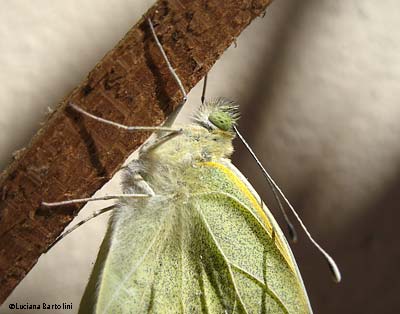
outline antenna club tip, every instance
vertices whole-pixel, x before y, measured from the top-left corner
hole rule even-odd
[[[335,262],[334,263],[333,259],[328,259],[328,263],[330,270],[332,274],[333,281],[336,283],[340,283],[342,279],[342,277],[339,269]]]
[[[341,273],[338,271],[337,273],[333,274],[333,281],[337,284],[339,284],[341,281],[342,280]]]

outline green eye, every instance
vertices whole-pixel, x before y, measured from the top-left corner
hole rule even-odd
[[[220,111],[217,111],[210,114],[208,120],[213,124],[219,129],[224,131],[228,131],[232,129],[233,122],[232,118],[228,113]]]

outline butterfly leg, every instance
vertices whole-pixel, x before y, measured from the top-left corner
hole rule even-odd
[[[104,200],[118,199],[125,198],[147,198],[151,196],[152,195],[146,194],[115,194],[113,195],[107,195],[98,197],[84,198],[68,200],[57,202],[42,202],[41,205],[45,207],[55,207],[59,206],[75,204],[79,203],[95,201]]]
[[[147,20],[151,30],[154,39],[163,57],[164,61],[165,61],[170,72],[180,89],[183,96],[183,98],[177,109],[175,111],[170,118],[166,121],[164,125],[167,125],[172,124],[176,117],[176,116],[179,112],[187,100],[187,93],[182,83],[182,82],[176,72],[173,68],[156,34],[154,27],[150,18],[147,19]]]
[[[205,100],[205,96],[207,87],[207,83],[208,75],[207,73],[204,77],[203,81],[203,85],[201,99],[201,103],[204,104]]]
[[[85,223],[98,216],[107,212],[114,210],[116,207],[116,205],[114,205],[104,208],[103,208],[94,212],[89,216],[84,219],[66,231],[56,238],[54,242],[46,249],[45,253],[46,253],[60,241],[64,238],[69,234]]]
[[[149,141],[143,145],[140,149],[140,155],[143,155],[156,148],[168,141],[172,139],[181,134],[182,134],[183,129],[179,129],[181,130],[173,131],[163,136],[159,137],[152,141]]]
[[[172,118],[170,118],[161,126],[148,127],[144,126],[129,126],[96,116],[90,113],[73,103],[68,104],[75,110],[86,116],[99,122],[107,124],[128,131],[152,131],[161,132],[163,131],[170,132],[165,135],[159,137],[143,146],[141,152],[145,153],[159,146],[178,135],[183,131],[180,129],[168,127],[174,120],[177,114],[187,100],[187,94],[181,81],[172,66],[156,34],[152,23],[149,18],[148,21],[152,34],[159,49],[167,65],[170,72],[177,83],[183,95],[183,98]],[[42,206],[48,207],[52,207],[75,204],[85,202],[114,199],[141,198],[147,198],[155,195],[153,190],[141,176],[139,172],[131,173],[132,177],[129,179],[134,181],[131,186],[131,190],[145,192],[142,194],[136,193],[109,195],[91,198],[84,198],[54,202],[42,202]],[[63,238],[77,228],[93,218],[101,214],[114,209],[115,205],[114,205],[95,212],[89,217],[83,220],[57,238],[46,252]]]
[[[167,64],[169,70],[172,75],[180,88],[183,95],[183,98],[176,112],[179,112],[182,107],[187,100],[187,94],[181,81],[177,74],[171,65],[171,64],[158,38],[155,32],[154,27],[151,21],[152,20],[148,18],[148,22],[150,26],[152,33],[158,47],[161,52],[164,59]],[[201,99],[201,103],[204,104],[207,84],[207,73],[204,78],[203,85],[203,87]]]
[[[52,207],[66,205],[74,204],[84,202],[103,200],[118,199],[126,199],[131,198],[135,199],[148,198],[155,195],[152,189],[149,186],[146,190],[150,194],[122,194],[108,195],[100,197],[88,198],[77,199],[51,203],[43,202],[41,206]],[[49,246],[45,252],[46,253],[56,244],[69,234],[87,222],[96,217],[104,213],[114,210],[118,205],[112,205],[105,208],[103,208],[94,212],[89,216],[82,220],[72,227],[63,233]]]
[[[170,132],[170,133],[148,144],[143,147],[143,152],[145,152],[155,148],[160,145],[173,138],[181,133],[181,129],[172,128],[168,127],[173,121],[187,99],[187,94],[185,89],[180,79],[171,64],[157,36],[153,25],[150,19],[148,19],[148,23],[150,27],[153,37],[166,63],[171,74],[175,80],[181,91],[183,98],[177,109],[167,121],[162,126],[156,127],[134,126],[128,126],[96,116],[88,112],[76,105],[72,103],[69,104],[72,108],[86,116],[100,122],[114,126],[118,128],[123,129],[129,131],[166,131]]]
[[[112,121],[99,117],[88,112],[76,105],[72,103],[69,103],[70,106],[77,111],[88,117],[100,122],[114,126],[118,128],[123,129],[129,131],[165,131],[172,132],[179,131],[179,129],[166,127],[162,126],[129,126],[125,125]]]
[[[130,126],[125,125],[112,121],[96,116],[84,110],[78,106],[72,103],[69,104],[72,108],[88,117],[100,122],[111,125],[129,131],[168,131],[173,132],[178,130],[167,126],[173,123],[173,121],[187,99],[187,94],[185,89],[180,79],[173,68],[159,40],[155,32],[154,27],[150,19],[148,21],[152,34],[159,49],[167,65],[169,70],[179,87],[183,96],[183,98],[177,109],[173,114],[171,118],[166,121],[163,126],[159,127]]]

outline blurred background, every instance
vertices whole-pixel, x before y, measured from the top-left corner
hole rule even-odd
[[[342,271],[343,283],[333,284],[326,263],[298,229],[301,242],[292,246],[306,285],[315,313],[400,313],[399,276],[400,254],[397,231],[400,214],[400,194],[397,190],[400,183],[400,18],[400,3],[395,0],[381,2],[370,0],[276,0],[268,9],[265,18],[256,20],[237,40],[237,47],[228,49],[209,74],[207,97],[225,96],[236,100],[240,105],[242,116],[239,127],[255,151],[297,209],[313,235],[337,261]],[[121,0],[110,2],[105,0],[33,1],[3,1],[0,17],[0,166],[3,170],[10,161],[13,152],[25,146],[39,127],[48,109],[56,104],[80,82],[104,54],[113,47],[154,1]],[[43,256],[0,309],[0,313],[16,313],[8,309],[8,303],[73,303],[72,314],[76,312],[109,217],[104,216],[85,224]],[[238,141],[233,160],[264,198],[278,220],[282,220],[261,173]],[[191,93],[181,121],[185,120],[200,102],[201,85]],[[104,194],[119,190],[119,181],[118,176],[97,193]],[[86,207],[79,215],[78,220],[105,205],[97,203]]]

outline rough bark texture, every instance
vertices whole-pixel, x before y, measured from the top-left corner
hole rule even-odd
[[[89,74],[87,78],[62,101],[30,143],[29,147],[18,153],[14,161],[3,173],[0,179],[0,300],[1,304],[37,261],[39,257],[74,217],[82,206],[67,206],[57,209],[40,208],[41,201],[56,201],[90,196],[110,179],[131,152],[138,148],[150,134],[146,132],[128,133],[83,117],[66,105],[71,101],[99,116],[129,125],[159,125],[174,109],[182,98],[179,89],[169,72],[152,37],[145,17],[151,17],[157,33],[168,56],[187,90],[191,89],[209,70],[223,52],[252,20],[264,12],[271,0],[185,1],[170,0],[157,2],[127,34],[114,49],[109,52]]]

